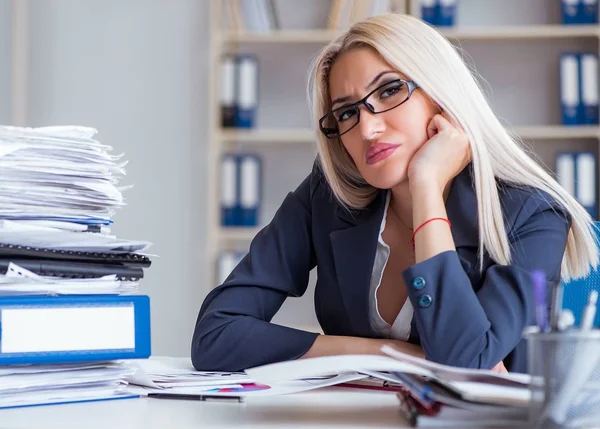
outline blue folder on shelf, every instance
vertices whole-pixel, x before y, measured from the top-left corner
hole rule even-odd
[[[258,102],[258,79],[259,73],[257,56],[246,54],[237,56],[236,65],[237,75],[235,114],[235,126],[239,128],[253,128],[256,124],[256,113]]]
[[[562,23],[566,25],[573,25],[580,24],[580,0],[561,0],[561,7]]]
[[[220,187],[221,225],[224,226],[234,226],[238,225],[237,214],[237,210],[239,198],[238,183],[239,179],[238,168],[238,163],[237,156],[233,154],[223,154],[221,161],[221,182]]]
[[[588,125],[597,125],[599,122],[599,100],[598,77],[598,55],[594,53],[582,53],[579,58],[580,62],[580,83],[581,105],[580,110],[582,123]]]
[[[261,196],[262,173],[262,164],[260,156],[253,154],[239,154],[238,159],[239,201],[237,219],[237,225],[242,226],[257,226],[259,223],[259,216]]]
[[[556,155],[556,164],[555,169],[558,183],[577,200],[595,220],[598,215],[597,195],[597,181],[596,177],[597,165],[597,158],[594,153],[585,151],[579,152],[561,152]]]
[[[0,297],[0,365],[27,364],[49,364],[148,358],[151,353],[150,320],[150,302],[147,296],[66,295],[68,296],[30,296]]]
[[[581,65],[579,53],[569,52],[561,54],[560,61],[560,95],[562,119],[563,125],[580,125],[582,121],[581,86]]]
[[[580,0],[578,13],[580,14],[578,16],[580,24],[598,24],[598,8],[599,4],[598,0]]]

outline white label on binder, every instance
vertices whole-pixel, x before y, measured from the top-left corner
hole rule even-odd
[[[581,63],[582,71],[581,69],[582,83],[582,100],[585,105],[597,105],[599,96],[598,91],[598,60],[595,54],[583,54],[581,57]]]
[[[573,155],[569,154],[558,154],[556,160],[556,167],[557,181],[571,196],[575,196],[574,171],[574,160]]]
[[[577,198],[580,203],[585,206],[593,206],[596,200],[595,192],[595,175],[596,173],[594,156],[590,154],[580,154],[577,158]]]
[[[135,349],[135,317],[133,304],[119,306],[80,307],[68,308],[8,308],[0,309],[2,332],[0,352],[4,353],[65,352],[100,350]]]
[[[239,73],[238,104],[240,108],[247,109],[252,109],[256,107],[258,95],[257,93],[258,77],[258,67],[255,59],[251,57],[243,57],[238,60]]]
[[[423,7],[434,7],[435,5],[436,0],[420,0],[420,5]]]
[[[571,55],[561,57],[560,68],[561,90],[561,100],[565,105],[572,106],[576,106],[579,102],[578,73],[578,61],[576,56]]]
[[[439,4],[442,6],[452,6],[456,4],[456,0],[439,0]]]
[[[258,160],[252,157],[247,157],[243,159],[241,166],[241,206],[245,208],[254,208],[258,205],[259,193],[259,164]]]
[[[222,105],[231,106],[235,104],[235,63],[234,58],[227,56],[222,58],[221,67],[221,93],[220,93]]]
[[[234,157],[222,157],[221,174],[221,204],[225,207],[233,207],[236,203],[236,163]]]

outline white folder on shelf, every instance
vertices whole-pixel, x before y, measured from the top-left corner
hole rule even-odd
[[[585,53],[580,56],[581,66],[581,103],[582,123],[590,125],[594,125],[599,123],[599,113],[598,109],[599,105],[598,74],[598,56],[595,54],[589,53]]]

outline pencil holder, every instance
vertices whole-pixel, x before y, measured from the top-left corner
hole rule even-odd
[[[600,428],[600,331],[595,330],[587,331],[573,330],[562,332],[540,333],[538,328],[529,328],[525,333],[528,350],[528,372],[532,376],[529,421],[530,427],[545,428]]]

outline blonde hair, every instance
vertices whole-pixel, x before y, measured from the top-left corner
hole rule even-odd
[[[491,109],[478,82],[452,44],[433,28],[411,16],[399,14],[387,14],[369,18],[355,24],[344,34],[325,47],[313,62],[310,73],[309,96],[315,124],[331,107],[328,84],[329,71],[338,56],[351,49],[366,46],[374,49],[385,61],[418,83],[419,87],[464,129],[470,141],[479,226],[479,257],[481,269],[485,250],[498,264],[507,265],[511,263],[511,251],[504,225],[496,178],[512,185],[536,188],[546,192],[568,211],[572,219],[561,267],[561,274],[563,281],[588,275],[590,268],[598,265],[598,248],[593,220],[578,202],[570,195],[539,165],[523,149],[519,140],[508,132]],[[365,182],[340,140],[330,140],[324,137],[317,129],[317,151],[322,170],[337,200],[347,209],[362,209],[373,200],[378,190]]]

